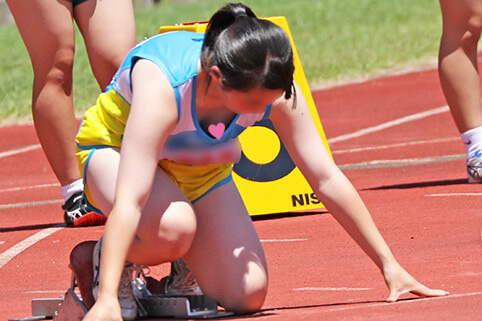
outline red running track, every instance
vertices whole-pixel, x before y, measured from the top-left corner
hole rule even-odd
[[[313,95],[336,162],[343,170],[359,191],[381,231],[401,264],[421,282],[429,287],[446,289],[451,293],[449,297],[418,299],[409,294],[395,304],[384,303],[388,292],[376,267],[347,235],[329,214],[302,215],[254,221],[267,254],[270,273],[270,288],[263,310],[254,315],[235,319],[287,320],[482,320],[482,242],[481,237],[482,215],[482,185],[466,184],[464,149],[444,101],[436,71],[430,70],[383,78],[316,91]],[[80,241],[100,238],[104,227],[63,228],[59,189],[40,148],[32,125],[0,127],[0,315],[2,319],[31,316],[30,303],[33,298],[49,298],[61,296],[70,285],[70,272],[67,267],[69,251]],[[152,274],[162,276],[168,268],[162,266],[153,269]]]

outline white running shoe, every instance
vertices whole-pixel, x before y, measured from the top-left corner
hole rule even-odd
[[[136,264],[130,263],[125,265],[122,273],[118,291],[118,298],[121,309],[121,315],[124,320],[135,320],[137,316],[137,304],[134,297],[132,284],[133,278],[133,274],[141,269]],[[101,257],[102,237],[94,247],[93,256],[93,269],[94,273],[93,290],[93,296],[96,301],[98,297],[99,285],[100,263]]]
[[[468,180],[469,183],[482,183],[482,151],[478,150],[471,158],[467,160],[467,164]]]
[[[165,295],[203,295],[202,291],[198,285],[196,280],[194,276],[187,265],[182,258],[181,258],[171,263],[171,271],[165,286]]]

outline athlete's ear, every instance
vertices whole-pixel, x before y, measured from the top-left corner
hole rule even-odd
[[[220,86],[222,85],[223,76],[221,71],[218,66],[214,65],[215,66],[212,66],[209,72],[211,78],[214,83]]]

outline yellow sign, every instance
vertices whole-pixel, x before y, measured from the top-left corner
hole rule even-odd
[[[241,194],[250,215],[259,215],[319,209],[324,208],[299,170],[294,164],[269,119],[265,119],[244,131],[240,136],[240,140],[243,150],[241,161],[234,166],[233,178]],[[300,87],[309,106],[312,118],[325,145],[326,149],[330,152],[329,148],[300,60],[285,17],[275,17],[263,18],[280,26],[289,35],[294,54],[294,62],[295,66],[294,79]],[[181,30],[204,33],[208,22],[194,22],[180,25],[160,27],[159,33]]]

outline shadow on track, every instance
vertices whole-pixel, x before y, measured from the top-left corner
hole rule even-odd
[[[388,185],[376,187],[361,189],[366,191],[369,190],[382,190],[399,189],[403,189],[420,188],[427,187],[444,186],[457,185],[468,184],[467,179],[455,179],[451,180],[445,180],[435,181],[408,183],[404,184]]]
[[[29,225],[13,227],[0,228],[0,233],[10,232],[17,231],[36,230],[40,230],[48,228],[59,227],[64,227],[67,225],[64,223],[52,223],[50,224],[45,224]]]
[[[384,303],[390,305],[384,300],[371,300],[367,301],[343,302],[334,303],[320,304],[300,306],[286,307],[275,307],[271,308],[263,309],[256,313],[251,315],[242,315],[227,317],[215,318],[218,320],[227,320],[259,318],[264,317],[273,316],[277,315],[276,311],[294,311],[303,309],[307,309],[328,307],[347,306],[351,306],[369,304],[375,304]],[[399,299],[398,302],[403,301],[410,301],[415,300],[428,299],[429,298],[413,297],[411,298],[407,298]]]

